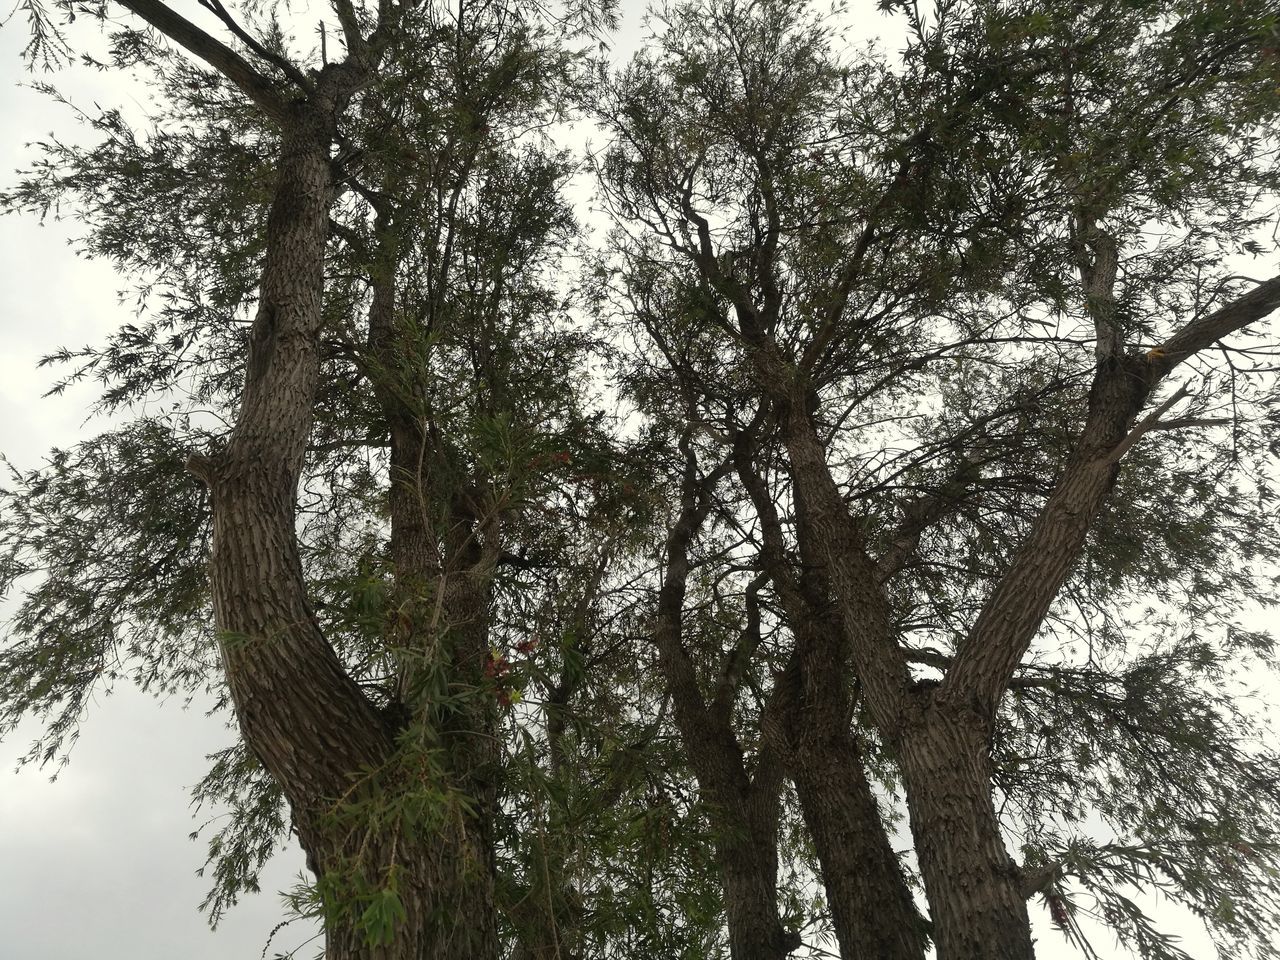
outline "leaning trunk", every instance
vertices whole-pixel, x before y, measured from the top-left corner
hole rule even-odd
[[[814,845],[842,960],[922,960],[925,952],[922,924],[899,862],[886,833],[875,796],[870,789],[856,743],[849,733],[822,738],[803,751],[788,768],[796,787],[801,810]]]
[[[406,790],[413,775],[397,754],[394,731],[345,669],[322,632],[309,602],[296,536],[295,505],[320,371],[321,306],[328,209],[332,194],[329,113],[300,102],[284,128],[278,176],[267,225],[267,245],[258,310],[251,332],[241,409],[225,449],[212,458],[193,457],[191,467],[209,486],[213,516],[211,579],[214,609],[228,685],[243,737],[286,796],[299,840],[317,880],[326,911],[326,954],[331,960],[492,959],[497,955],[491,911],[480,908],[490,887],[487,839],[462,826],[444,843],[438,829],[397,828],[398,818],[378,816]]]
[[[777,391],[778,398],[802,533],[827,571],[838,619],[862,687],[863,701],[885,740],[897,750],[905,784],[915,846],[928,898],[938,960],[1028,960],[1033,957],[1027,909],[1019,887],[1017,870],[1005,848],[992,802],[986,722],[977,712],[943,711],[943,704],[923,702],[911,691],[906,660],[893,632],[889,604],[825,459],[825,451],[804,408],[806,397],[796,389]]]
[[[792,779],[813,845],[843,960],[923,960],[925,949],[922,921],[887,833],[862,761],[861,750],[851,731],[851,701],[844,675],[839,631],[813,600],[802,606],[799,597],[793,595],[788,613],[796,623],[798,650],[777,681],[774,712],[763,730],[785,761],[786,774]],[[818,567],[811,564],[803,585],[813,587]]]

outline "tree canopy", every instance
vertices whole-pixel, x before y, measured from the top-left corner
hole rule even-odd
[[[209,838],[210,922],[255,888],[262,865],[293,833],[313,874],[293,906],[323,920],[329,958],[844,957],[1027,960],[1035,955],[1028,910],[1045,910],[1070,944],[1092,958],[1098,923],[1143,958],[1187,956],[1148,909],[1155,892],[1197,913],[1225,956],[1280,957],[1280,758],[1252,689],[1275,649],[1259,618],[1278,598],[1276,521],[1280,8],[1273,0],[881,0],[877,12],[788,0],[675,0],[654,8],[634,57],[609,56],[617,14],[609,5],[335,0],[314,36],[301,10],[203,0],[198,24],[158,0],[27,0],[33,66],[66,62],[143,78],[153,97],[147,114],[101,106],[81,114],[90,144],[45,140],[0,200],[7,211],[78,219],[84,251],[118,266],[138,315],[103,341],[56,352],[52,390],[92,382],[103,431],[34,465],[10,465],[0,493],[0,595],[15,600],[0,650],[0,734],[30,715],[46,722],[30,760],[64,757],[95,691],[115,683],[214,696],[241,731],[194,793],[232,813]],[[850,25],[875,15],[889,39],[858,41]],[[103,40],[68,25],[78,15],[99,23]]]

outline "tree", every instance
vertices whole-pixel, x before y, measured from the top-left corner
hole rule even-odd
[[[53,570],[27,595],[16,629],[29,639],[6,650],[6,717],[57,710],[43,756],[54,753],[130,635],[144,685],[214,684],[234,706],[244,745],[219,761],[200,795],[229,799],[238,816],[211,848],[217,884],[209,902],[214,918],[251,880],[279,831],[281,798],[313,872],[330,956],[494,956],[498,951],[494,835],[501,775],[497,731],[505,687],[494,597],[512,527],[539,541],[525,513],[546,448],[563,432],[582,446],[592,437],[570,388],[583,339],[556,326],[557,298],[545,279],[572,226],[558,193],[565,162],[525,132],[554,116],[554,88],[567,80],[568,60],[537,22],[504,5],[335,7],[345,56],[306,71],[288,55],[279,23],[242,26],[217,2],[207,6],[243,47],[244,57],[160,4],[123,4],[154,32],[128,28],[111,36],[114,66],[152,69],[171,106],[148,137],[137,135],[115,111],[92,119],[105,141],[87,153],[50,143],[43,164],[7,198],[11,206],[47,208],[65,195],[83,199],[93,251],[147,273],[163,304],[157,322],[126,326],[107,346],[60,357],[105,384],[103,407],[122,411],[157,397],[178,398],[172,417],[142,419],[13,480],[6,526],[6,586],[35,568]],[[242,303],[257,303],[247,337],[234,322]],[[215,69],[212,73],[161,45],[162,35]],[[183,445],[205,495],[182,481]],[[198,619],[212,606],[216,654]],[[208,674],[210,652],[221,661],[223,677]],[[298,490],[325,490],[318,508]]]
[[[57,354],[70,380],[96,379],[121,426],[12,476],[0,499],[0,589],[23,594],[0,663],[5,724],[33,712],[50,723],[33,757],[58,756],[96,686],[126,676],[158,689],[212,689],[235,714],[242,735],[197,790],[234,813],[211,841],[211,918],[234,903],[291,823],[315,878],[297,906],[323,916],[329,957],[783,956],[832,936],[843,958],[1031,958],[1028,899],[1039,896],[1070,940],[1091,953],[1079,915],[1090,910],[1146,957],[1180,957],[1133,894],[1158,889],[1201,913],[1223,947],[1276,956],[1279,777],[1231,672],[1269,659],[1271,639],[1240,619],[1248,604],[1274,601],[1275,338],[1264,324],[1280,302],[1280,281],[1242,278],[1233,256],[1262,258],[1275,215],[1279,11],[1273,2],[974,0],[882,4],[907,30],[900,57],[842,42],[838,21],[797,0],[692,0],[661,8],[649,44],[622,70],[591,62],[573,47],[574,24],[603,25],[590,5],[561,16],[502,3],[356,6],[337,0],[318,49],[300,56],[285,24],[254,8],[204,7],[228,44],[153,0],[119,0],[146,27],[115,30],[105,68],[153,76],[163,104],[146,131],[118,111],[87,115],[101,142],[83,150],[52,141],[3,202],[12,210],[76,209],[89,249],[136,277],[143,318],[99,345]],[[547,133],[577,105],[609,138],[594,162],[614,233],[594,250],[564,197],[576,163]],[[46,11],[31,5],[34,58],[67,51]],[[901,856],[893,824],[906,814],[914,856]],[[115,6],[62,6],[112,22]]]
[[[685,404],[709,467],[692,471],[687,496],[720,486],[735,450],[756,507],[758,565],[800,650],[813,615],[791,598],[796,576],[783,565],[788,548],[828,598],[843,634],[825,639],[857,679],[861,712],[901,777],[940,957],[1031,957],[1026,897],[1046,890],[1057,922],[1078,937],[1060,886],[1066,870],[1097,890],[1105,917],[1146,954],[1172,950],[1108,878],[1151,881],[1162,872],[1227,941],[1262,934],[1272,920],[1236,912],[1229,889],[1274,897],[1265,860],[1274,799],[1240,707],[1207,688],[1241,649],[1266,656],[1270,640],[1241,630],[1227,610],[1261,593],[1258,580],[1225,572],[1224,553],[1273,563],[1276,540],[1240,511],[1243,497],[1269,503],[1268,441],[1251,430],[1270,419],[1268,348],[1247,339],[1248,328],[1280,306],[1280,278],[1243,284],[1222,263],[1271,213],[1276,11],[1272,4],[939,4],[931,21],[901,4],[913,37],[896,69],[873,53],[842,62],[831,53],[830,27],[797,5],[726,2],[668,7],[661,32],[603,99],[599,110],[616,136],[600,170],[620,231],[619,281],[634,294],[665,286],[703,342],[695,356],[659,343],[659,358],[696,392]],[[1033,759],[1041,743],[1076,734],[1050,721],[1045,700],[1099,712],[1074,763],[1055,755],[1056,804]],[[1154,545],[1150,501],[1112,499],[1128,467],[1180,505],[1194,489],[1195,535],[1165,513]],[[1053,820],[1078,821],[1084,784],[1097,811],[1122,840],[1090,855]],[[1197,459],[1172,458],[1143,439],[1156,430],[1205,430],[1231,423],[1231,437],[1209,435]],[[1022,866],[1009,855],[992,789],[1023,810],[1005,819],[1025,840]],[[1167,796],[1195,797],[1195,813],[1145,796],[1138,774],[1155,764]],[[1207,416],[1228,370],[1234,419]],[[1142,623],[1165,636],[1144,651],[1128,634]],[[755,456],[784,478],[777,493],[751,467]],[[1125,526],[1147,549],[1125,552],[1115,538]],[[1222,723],[1234,733],[1200,740],[1206,722]],[[1189,380],[1160,399],[1159,388],[1176,372]],[[1088,641],[1088,660],[1072,662],[1073,638]],[[1197,755],[1222,763],[1210,784]],[[789,508],[789,546],[778,534],[781,509]],[[1098,677],[1126,692],[1097,696]],[[1209,567],[1214,586],[1184,571]]]

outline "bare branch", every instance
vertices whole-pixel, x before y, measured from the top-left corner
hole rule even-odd
[[[312,84],[297,66],[281,55],[267,49],[235,20],[220,0],[197,0],[200,4],[210,11],[230,29],[235,36],[258,57],[273,65],[306,92],[311,92]]]
[[[1132,428],[1122,441],[1109,453],[1106,463],[1117,463],[1130,448],[1146,433],[1159,425],[1161,416],[1179,401],[1189,395],[1189,389],[1185,385],[1181,387],[1150,414]]]

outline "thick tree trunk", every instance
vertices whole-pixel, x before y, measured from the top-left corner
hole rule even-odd
[[[899,761],[905,783],[915,847],[930,906],[938,960],[1032,960],[1034,956],[1027,909],[1018,871],[1004,844],[992,798],[986,722],[977,712],[934,702],[925,706],[922,721],[906,730],[899,742]]]
[[[1018,872],[1005,848],[992,802],[987,749],[989,725],[979,713],[950,713],[910,689],[906,662],[893,630],[888,601],[828,467],[821,443],[794,388],[781,403],[783,427],[795,490],[800,533],[829,574],[838,617],[870,711],[883,737],[897,750],[905,784],[917,855],[925,882],[939,960],[1027,960],[1033,956],[1028,916],[1018,881]]]
[[[922,920],[917,911],[901,867],[884,828],[878,804],[863,769],[857,745],[848,732],[818,737],[800,751],[787,768],[794,781],[804,819],[814,844],[842,960],[922,960],[926,952]]]
[[[442,510],[428,483],[437,460],[425,411],[410,408],[405,395],[420,396],[424,361],[412,347],[413,331],[402,331],[396,308],[397,243],[395,227],[379,216],[377,227],[379,259],[374,265],[369,341],[378,369],[373,386],[390,429],[390,549],[395,585],[395,619],[389,643],[402,652],[394,697],[400,722],[414,727],[409,735],[429,746],[436,760],[431,773],[446,782],[426,784],[427,789],[445,788],[465,796],[468,806],[418,838],[424,849],[416,861],[415,888],[428,892],[437,929],[423,931],[415,957],[493,958],[497,955],[492,819],[497,802],[496,704],[485,692],[485,660],[489,647],[491,576],[474,522],[454,510]],[[471,691],[469,696],[455,697],[457,690],[440,688],[441,677],[450,686]],[[449,529],[437,529],[443,514]]]
[[[745,824],[724,823],[718,829],[740,828],[734,834],[717,837],[716,847],[724,894],[731,960],[784,960],[799,944],[799,938],[785,930],[778,919],[776,882],[777,872],[777,812],[775,808],[771,814],[760,811],[773,822],[763,824],[760,816],[751,816]]]
[[[311,407],[319,372],[318,339],[323,258],[330,187],[327,141],[317,123],[305,115],[284,136],[277,187],[268,222],[268,247],[257,316],[253,325],[241,413],[224,452],[212,461],[193,460],[193,467],[209,484],[213,504],[212,593],[228,682],[245,740],[280,784],[293,807],[306,843],[320,808],[347,789],[354,771],[382,762],[390,745],[375,710],[345,671],[319,629],[307,598],[295,532],[295,493],[311,422]]]
[[[319,341],[328,209],[332,194],[328,113],[304,103],[296,105],[283,132],[279,173],[267,226],[267,245],[258,312],[253,325],[240,414],[224,452],[210,459],[193,458],[192,469],[207,481],[213,503],[212,591],[227,679],[244,739],[286,794],[299,840],[327,898],[326,955],[334,960],[444,959],[491,960],[498,955],[492,905],[492,853],[486,827],[451,822],[443,828],[401,829],[396,818],[377,815],[408,785],[390,727],[346,671],[320,629],[308,600],[295,531],[296,492],[312,420],[312,406],[319,378]],[[363,919],[371,895],[394,884],[405,915],[381,936]]]
[[[355,913],[326,924],[326,960],[472,960],[476,958],[494,959],[498,954],[486,850],[478,847],[460,829],[457,836],[442,838],[440,829],[432,828],[417,834],[401,834],[391,839],[384,837],[363,848],[364,859],[387,866],[396,865],[396,892],[405,914],[390,931],[390,942],[370,942],[370,926],[355,922],[368,903],[352,896]],[[355,841],[363,842],[363,834],[357,830]],[[352,855],[350,848],[339,857]]]
[[[801,809],[813,841],[842,957],[846,960],[922,960],[925,948],[923,925],[884,826],[852,729],[852,697],[848,675],[849,657],[845,631],[831,603],[832,588],[825,561],[804,524],[799,532],[800,568],[788,559],[781,520],[766,483],[753,462],[752,437],[744,433],[735,442],[734,463],[759,517],[763,542],[760,556],[781,601],[796,644],[790,661],[777,679],[769,707],[762,718],[763,733],[796,786]]]
[[[924,956],[923,923],[915,909],[900,866],[884,832],[876,799],[869,789],[856,753],[848,753],[833,744],[834,749],[807,757],[792,768],[801,809],[815,848],[842,960],[921,960]]]
[[[778,681],[776,713],[765,730],[785,760],[786,771],[795,785],[802,813],[812,839],[843,960],[922,960],[926,949],[922,922],[886,830],[851,729],[852,704],[845,677],[843,645],[831,619],[819,610],[804,616],[795,632],[799,649]],[[814,580],[812,565],[807,580]]]

